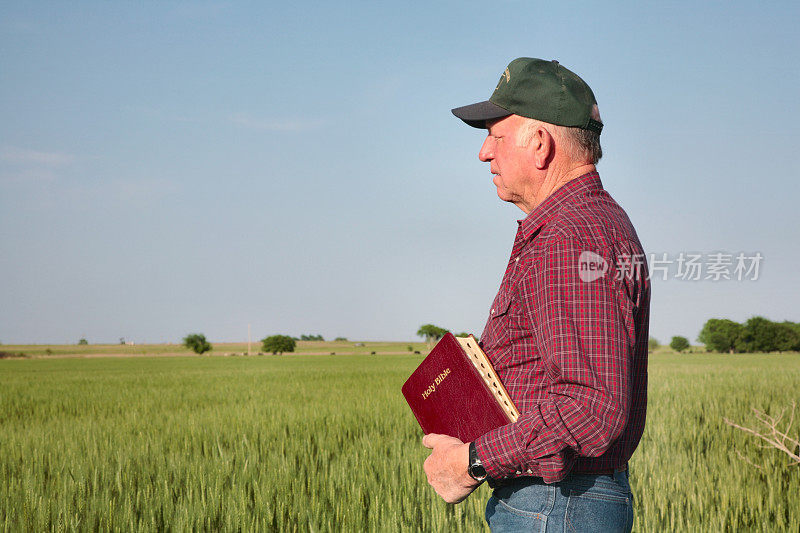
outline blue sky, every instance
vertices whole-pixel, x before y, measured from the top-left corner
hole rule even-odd
[[[704,321],[715,316],[743,320],[755,314],[799,322],[798,180],[795,157],[800,140],[800,54],[796,45],[797,4],[631,2],[614,4],[501,2],[416,3],[3,2],[0,13],[0,343],[115,342],[121,337],[139,342],[177,342],[188,332],[201,331],[213,341],[245,340],[249,323],[256,338],[275,333],[309,333],[369,340],[410,340],[423,322],[480,333],[507,261],[521,211],[497,198],[487,166],[476,158],[483,136],[451,116],[450,108],[488,98],[506,64],[518,55],[557,59],[592,85],[605,123],[600,173],[606,187],[629,214],[647,251],[675,259],[680,252],[762,254],[758,280],[654,280],[650,334],[663,342],[678,334],[694,340]]]

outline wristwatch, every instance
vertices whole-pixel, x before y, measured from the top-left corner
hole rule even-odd
[[[477,450],[474,442],[469,443],[469,458],[468,473],[475,481],[482,482],[487,478],[487,473],[477,453]]]

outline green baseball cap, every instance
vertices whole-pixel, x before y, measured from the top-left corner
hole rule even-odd
[[[561,126],[576,127],[600,133],[603,127],[603,123],[592,118],[592,113],[596,100],[590,87],[577,75],[555,61],[546,61],[541,59],[524,57],[513,60],[502,74],[497,86],[488,101],[452,109],[452,113],[469,125],[476,128],[486,128],[486,121],[502,118],[514,114]]]

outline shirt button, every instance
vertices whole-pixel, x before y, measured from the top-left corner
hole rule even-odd
[[[520,472],[519,470],[515,472],[517,474],[515,475],[519,475],[521,474],[521,470]]]
[[[518,262],[519,261],[519,257],[516,257],[515,260],[515,262]]]
[[[528,474],[532,474],[533,473],[531,469],[528,469],[527,472]]]
[[[494,314],[495,312],[494,308],[491,309],[491,314]]]

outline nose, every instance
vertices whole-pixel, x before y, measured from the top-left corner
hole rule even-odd
[[[488,135],[482,145],[478,155],[480,161],[488,162],[494,158],[494,138],[490,135]]]

